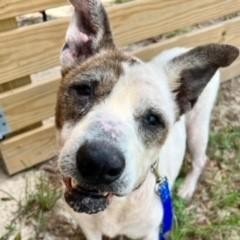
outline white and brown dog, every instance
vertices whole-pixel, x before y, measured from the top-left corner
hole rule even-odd
[[[143,62],[117,49],[114,43],[107,15],[102,4],[99,0],[70,0],[75,9],[74,17],[67,32],[66,41],[61,57],[63,78],[58,95],[56,118],[56,124],[60,134],[60,144],[59,167],[64,178],[66,187],[65,198],[73,215],[78,221],[85,235],[88,240],[101,240],[103,236],[114,237],[118,235],[124,235],[132,239],[157,240],[163,213],[162,204],[154,190],[156,182],[155,175],[150,171],[153,165],[157,160],[157,170],[160,175],[167,177],[172,188],[181,168],[187,146],[192,158],[193,166],[192,170],[187,177],[179,192],[180,196],[187,199],[191,198],[195,190],[198,179],[206,162],[206,150],[208,139],[210,117],[219,87],[219,75],[218,68],[230,65],[237,57],[239,53],[238,49],[229,45],[211,44],[191,49],[177,48],[164,52],[148,63]]]

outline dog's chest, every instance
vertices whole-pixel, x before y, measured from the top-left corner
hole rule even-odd
[[[147,180],[144,184],[140,190],[135,193],[130,197],[121,199],[121,198],[114,199],[109,209],[105,212],[99,215],[98,223],[101,230],[103,234],[110,237],[114,237],[118,235],[124,235],[134,239],[143,237],[149,232],[159,227],[162,220],[162,208],[161,203],[157,195],[153,191],[155,180],[152,176],[149,176]]]

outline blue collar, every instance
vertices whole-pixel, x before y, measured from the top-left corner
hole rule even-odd
[[[162,203],[163,209],[163,219],[161,229],[159,235],[159,240],[166,240],[168,239],[170,234],[173,229],[174,221],[174,208],[173,203],[172,196],[167,178],[166,177],[164,178],[157,176],[156,190],[156,194],[159,196]]]

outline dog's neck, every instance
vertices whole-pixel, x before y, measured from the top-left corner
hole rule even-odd
[[[142,184],[133,192],[129,195],[130,200],[131,198],[135,199],[146,200],[145,198],[149,197],[147,196],[147,192],[152,192],[148,195],[153,195],[151,194],[155,192],[154,191],[156,182],[156,179],[152,171],[149,171],[149,172],[146,177]]]
[[[135,202],[140,202],[144,203],[146,208],[149,207],[145,204],[151,204],[152,199],[157,197],[154,190],[155,188],[156,183],[156,179],[154,175],[150,170],[142,184],[134,191],[127,196],[125,197],[115,197],[113,200],[112,204],[110,205],[110,209],[114,209],[116,204],[120,202],[125,203],[123,202],[128,202],[128,204],[132,204],[131,203],[135,205],[137,203]],[[134,206],[136,207],[138,205]]]
[[[105,230],[108,236],[115,236],[119,234],[119,230],[124,227],[126,222],[134,222],[139,226],[134,233],[136,236],[144,234],[146,227],[144,219],[148,216],[150,216],[156,224],[160,226],[163,218],[163,212],[161,202],[155,192],[155,187],[156,181],[155,176],[150,171],[145,180],[141,186],[136,190],[131,193],[125,197],[114,197],[109,207],[103,212],[97,215],[100,221],[101,219],[101,227]],[[102,219],[107,219],[107,221],[103,223]],[[125,234],[128,235],[127,231]],[[118,220],[121,219],[121,221]]]

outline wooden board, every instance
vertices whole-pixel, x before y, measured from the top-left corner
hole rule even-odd
[[[9,18],[1,21],[0,19],[0,32],[4,32],[12,29],[17,28],[17,22],[15,18]],[[8,83],[4,83],[6,84],[0,84],[0,93],[4,92],[5,91],[9,90],[9,88],[10,88]]]
[[[0,3],[0,20],[4,19],[18,16],[36,12],[52,8],[59,7],[70,3],[69,2],[68,0],[17,0],[1,0]],[[109,5],[111,1],[112,0],[101,0],[103,1],[105,5]]]
[[[11,130],[13,132],[33,124],[39,121],[44,120],[48,118],[53,116],[55,107],[56,99],[56,93],[59,83],[60,79],[54,79],[52,80],[44,81],[40,81],[36,83],[0,95],[0,105],[1,109],[4,109],[5,115]]]
[[[4,110],[10,126],[13,131],[17,130],[47,118],[53,116],[54,112],[54,107],[56,99],[56,93],[59,81],[57,78],[52,80],[39,81],[37,84],[32,84],[26,87],[4,94],[0,96],[0,107]],[[240,27],[240,16],[238,18],[221,23],[214,26],[195,31],[194,32],[177,37],[155,44],[149,46],[139,50],[134,53],[135,54],[144,60],[148,60],[161,52],[162,50],[178,46],[191,47],[201,44],[205,44],[209,42],[230,43],[237,45],[240,45]],[[224,69],[223,71],[225,79],[240,74],[240,69],[236,63],[233,67]]]
[[[14,80],[10,82],[5,83],[0,85],[0,93],[7,91],[11,89],[17,88],[17,87],[25,85],[30,83],[31,81],[30,76],[26,76]],[[0,32],[3,32],[18,28],[17,27],[17,22],[15,18],[7,18],[9,19],[0,20]]]
[[[117,43],[121,46],[148,38],[159,34],[168,32],[197,23],[238,11],[240,10],[240,0],[204,0],[200,1],[196,0],[175,0],[167,1],[145,0],[140,0],[108,8],[108,10]],[[59,52],[63,42],[65,33],[68,23],[68,19],[60,19],[52,21],[0,34],[0,66],[1,72],[0,83],[2,83],[56,66],[59,64]]]
[[[174,0],[168,1],[158,0],[160,1],[152,0],[139,0],[117,6],[110,9],[109,14],[113,29],[116,35],[116,40],[119,45],[125,45],[152,37],[164,33],[171,32],[177,29],[188,27],[194,24],[201,23],[205,21],[214,19],[240,10],[240,0],[228,0],[230,1],[222,0]]]
[[[237,46],[240,45],[240,17],[216,24],[212,26],[193,31],[193,32],[185,34],[154,44],[148,46],[138,50],[134,52],[137,56],[147,61],[151,59],[162,51],[166,49],[172,48],[177,46],[178,47],[192,47],[203,44],[212,43],[210,42],[219,43],[225,43],[232,44]]]
[[[55,129],[53,124],[51,124],[40,128],[4,141],[0,144],[0,148],[2,152],[2,154],[7,170],[9,174],[14,174],[25,169],[47,160],[55,156],[56,152],[56,146],[57,144],[55,134]],[[223,81],[228,79],[240,74],[240,59],[230,67],[225,69],[223,72]]]
[[[17,78],[39,72],[55,66],[59,65],[59,55],[61,46],[62,46],[65,33],[67,27],[66,20],[62,19],[52,21],[40,24],[34,25],[30,27],[25,27],[15,30],[0,34],[0,67],[1,71],[0,76],[0,84],[11,80]]]
[[[6,168],[9,174],[13,174],[33,166],[39,163],[49,159],[56,155],[56,140],[55,131],[52,126],[46,125],[48,126],[43,126],[35,130],[29,131],[30,132],[15,137],[11,139],[5,141],[0,144],[1,150]]]
[[[36,12],[50,8],[52,8],[60,6],[68,3],[67,0],[31,0],[33,1],[27,0],[1,0],[0,3],[0,20],[30,13]]]

